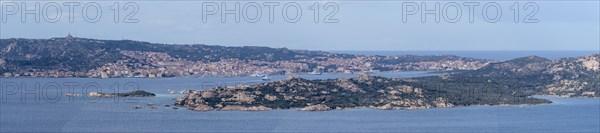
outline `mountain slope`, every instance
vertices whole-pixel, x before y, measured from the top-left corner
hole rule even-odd
[[[471,71],[456,75],[452,75],[455,77],[472,77],[486,79],[494,82],[498,82],[514,88],[518,88],[532,92],[538,92],[538,94],[547,94],[573,96],[600,96],[600,85],[598,85],[600,80],[600,53],[586,56],[574,58],[564,58],[552,61],[544,58],[534,56],[524,57],[497,63],[492,63],[475,71]]]
[[[358,73],[371,70],[390,71],[458,70],[470,70],[479,68],[490,62],[490,60],[467,58],[449,55],[429,56],[416,56],[412,55],[398,56],[368,56],[332,53],[319,51],[297,50],[292,50],[285,48],[274,48],[250,46],[236,47],[205,45],[169,45],[127,40],[103,40],[79,38],[68,36],[63,38],[39,39],[0,39],[0,73],[4,77],[98,77],[102,78],[123,77],[163,77],[186,76],[239,76],[250,75],[258,73],[268,74],[301,73],[315,71],[329,72]]]
[[[175,105],[198,111],[223,110],[246,110],[250,111],[278,109],[303,108],[302,110],[313,111],[318,111],[334,109],[343,109],[361,107],[367,107],[381,109],[416,109],[439,108],[458,106],[485,105],[528,104],[537,104],[550,103],[550,101],[533,98],[519,92],[512,91],[498,84],[477,81],[469,83],[450,81],[441,82],[426,80],[410,80],[364,75],[357,78],[348,78],[317,80],[310,80],[294,77],[279,81],[252,85],[245,85],[233,87],[219,87],[208,90],[182,91],[188,95],[177,99]],[[476,91],[464,91],[464,88],[481,88]]]
[[[47,70],[85,71],[96,68],[108,63],[113,63],[118,60],[127,59],[132,59],[134,62],[145,63],[125,56],[120,51],[163,52],[173,57],[194,61],[212,62],[227,59],[270,61],[293,60],[320,57],[337,57],[346,58],[353,57],[352,55],[338,54],[316,51],[292,50],[284,48],[252,47],[254,46],[235,47],[231,47],[204,45],[177,45],[157,44],[145,42],[125,40],[102,40],[79,38],[69,37],[63,38],[41,39],[4,39],[0,40],[0,53],[2,70],[7,71],[12,71],[18,69]]]
[[[490,63],[490,64],[479,69],[478,70],[465,73],[465,74],[472,75],[498,76],[520,75],[524,75],[530,74],[539,73],[546,69],[546,67],[552,61],[545,58],[540,57],[536,56],[530,56],[526,57],[522,57],[502,62],[494,63]]]

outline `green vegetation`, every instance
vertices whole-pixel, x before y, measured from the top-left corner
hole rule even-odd
[[[369,107],[381,109],[419,109],[460,106],[479,105],[533,104],[549,103],[549,101],[530,97],[528,93],[515,89],[510,89],[506,86],[493,82],[481,81],[484,79],[443,79],[439,77],[431,77],[415,79],[397,79],[363,75],[358,78],[348,78],[321,80],[310,80],[294,77],[287,80],[273,82],[249,86],[227,87],[221,87],[209,90],[196,91],[178,99],[176,105],[199,111],[218,110],[229,110],[228,107],[246,107],[237,109],[242,110],[251,107],[257,107],[262,106],[266,109],[279,109],[302,108],[314,107],[313,105],[328,109],[342,109],[360,107]]]

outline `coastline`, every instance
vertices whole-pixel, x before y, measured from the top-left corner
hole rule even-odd
[[[32,76],[6,77],[0,76],[0,79],[166,79],[189,78],[243,78],[254,77],[249,75],[241,76],[233,76],[217,75],[213,75],[211,76],[185,76],[163,77],[151,77],[153,78],[147,77],[110,77],[106,78],[94,77],[52,77],[54,76],[46,77],[30,77]],[[404,73],[409,73],[416,72],[414,73],[435,74],[429,76],[434,76],[438,74],[442,74],[446,71],[427,70],[423,70],[425,71],[383,71],[379,73],[375,73],[375,75],[379,74],[383,74]],[[290,74],[280,74],[268,75],[271,76],[313,76],[312,74],[306,73],[292,73]],[[334,72],[332,73],[324,73],[321,75],[352,75],[357,76],[364,73],[350,73]],[[418,76],[421,77],[428,77],[426,76]]]
[[[381,110],[422,110],[426,109],[445,108],[469,107],[474,106],[539,106],[543,105],[552,104],[553,103],[542,103],[538,104],[501,104],[489,105],[485,104],[481,105],[475,105],[461,106],[459,105],[451,107],[445,107],[423,108],[401,109],[377,109],[376,107],[372,107],[364,106],[356,107],[329,109],[330,110],[350,110],[363,108],[367,108]],[[191,78],[208,78],[206,77],[173,77],[165,78],[167,77],[164,77],[160,78],[106,78],[109,79],[142,79],[146,80],[167,79]],[[531,97],[540,98],[537,96],[544,96],[560,98],[593,98],[597,99],[600,98],[600,97],[562,97],[558,95],[533,95],[529,97]],[[250,78],[250,76],[238,76],[236,77],[209,77],[212,78]],[[271,110],[300,110],[303,108],[299,108],[279,109],[275,108],[273,109],[268,109]],[[429,74],[431,73],[435,73],[438,71],[406,71],[409,72],[420,72]],[[102,80],[101,78],[64,78],[67,79],[95,79]],[[35,79],[64,79],[62,78],[32,78]],[[10,79],[31,79],[29,78],[7,78]],[[284,76],[299,75],[297,74],[293,74],[289,75],[277,75],[280,76]],[[336,73],[334,74],[327,74],[330,75],[338,75],[341,73]],[[229,110],[213,110],[216,111],[231,111]],[[262,111],[260,110],[245,110],[248,111]],[[391,73],[389,72],[381,72],[384,73]],[[243,110],[236,110],[239,111],[245,111]],[[329,111],[327,110],[321,110],[324,111]],[[304,75],[307,76],[311,76],[309,75]],[[347,75],[351,75],[353,74],[349,74]]]
[[[568,97],[560,95],[552,95],[544,94],[542,95],[532,95],[532,97],[539,96],[544,96],[558,98],[587,98],[600,99],[600,97],[595,97],[591,96],[593,97],[587,96],[568,96]]]
[[[551,103],[526,104],[498,104],[494,105],[486,104],[471,105],[461,106],[461,105],[449,107],[438,107],[424,108],[420,108],[392,109],[380,109],[376,107],[372,106],[365,106],[355,107],[341,108],[322,110],[302,110],[305,108],[299,108],[295,107],[295,108],[284,109],[278,108],[274,109],[270,108],[263,110],[252,110],[247,108],[252,108],[259,107],[261,106],[254,106],[248,107],[244,109],[234,110],[230,109],[224,110],[196,110],[187,108],[191,111],[198,112],[211,112],[232,111],[254,112],[265,111],[281,111],[281,110],[305,112],[311,112],[332,111],[341,111],[352,110],[363,109],[384,110],[394,111],[403,110],[427,110],[432,109],[453,108],[475,107],[508,107],[515,106],[513,107],[534,106],[539,106],[550,105],[555,103],[551,101]],[[184,107],[182,106],[176,106],[179,107]],[[547,100],[549,99],[545,99],[543,100]]]

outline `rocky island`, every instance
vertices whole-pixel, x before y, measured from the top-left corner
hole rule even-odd
[[[394,78],[389,78],[366,75],[362,75],[357,78],[346,78],[322,80],[308,80],[296,77],[291,77],[285,80],[247,86],[225,87],[220,87],[209,90],[200,90],[192,91],[186,96],[178,98],[175,105],[198,111],[225,110],[235,110],[254,111],[278,109],[285,109],[300,108],[304,111],[322,111],[336,109],[345,109],[361,107],[365,107],[389,110],[440,108],[459,106],[480,105],[527,104],[538,104],[549,103],[549,101],[529,97],[521,93],[510,93],[503,91],[492,92],[491,90],[488,95],[481,95],[476,93],[456,92],[452,92],[452,90],[442,90],[439,88],[423,88],[424,82],[416,80],[410,80]],[[491,87],[501,87],[499,86],[488,85]]]
[[[482,105],[486,106],[501,105],[537,104],[551,103],[550,101],[531,97],[533,95],[558,95],[594,97],[598,97],[600,75],[599,54],[582,57],[551,60],[535,56],[530,56],[491,64],[476,70],[452,74],[443,74],[439,76],[423,77],[402,79],[398,78],[389,78],[367,75],[361,75],[356,78],[346,78],[319,80],[309,80],[296,77],[291,77],[285,80],[271,82],[253,85],[247,85],[227,87],[219,87],[207,90],[183,91],[187,95],[177,99],[175,105],[198,111],[225,110],[236,110],[253,111],[279,109],[291,109],[295,108],[305,111],[320,111],[364,107],[389,110],[412,109],[444,108],[448,107]]]
[[[157,96],[153,93],[147,92],[142,90],[138,90],[136,91],[124,93],[108,93],[92,92],[88,94],[89,96],[96,97],[152,97]]]
[[[175,105],[199,111],[218,110],[265,110],[299,108],[303,110],[312,111],[366,107],[382,109],[421,109],[460,106],[484,105],[542,104],[550,101],[529,97],[533,95],[556,95],[564,97],[600,97],[600,54],[581,57],[551,60],[535,56],[522,57],[506,61],[497,61],[446,55],[392,55],[388,56],[347,54],[327,52],[250,46],[232,47],[198,44],[172,45],[129,40],[103,40],[74,37],[70,36],[46,39],[24,39],[20,38],[0,39],[0,77],[83,77],[106,78],[153,78],[170,77],[280,75],[304,73],[341,73],[356,74],[378,72],[405,71],[460,71],[455,73],[438,76],[400,79],[364,75],[356,78],[348,78],[321,80],[308,80],[296,77],[274,82],[252,85],[213,88],[208,90],[184,91],[187,95],[178,99]],[[155,95],[141,90],[127,93],[90,93],[89,96],[104,97],[146,97]],[[79,96],[83,94],[65,94],[65,96]]]

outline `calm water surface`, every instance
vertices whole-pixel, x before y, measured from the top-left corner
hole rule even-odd
[[[387,110],[359,109],[316,112],[305,112],[289,110],[261,111],[257,112],[229,111],[196,112],[183,109],[175,109],[163,106],[171,103],[181,94],[169,94],[167,90],[203,89],[221,85],[250,84],[265,82],[255,77],[241,77],[237,78],[174,78],[152,79],[86,79],[68,78],[62,79],[20,78],[0,79],[2,90],[0,106],[0,132],[37,132],[41,131],[62,132],[134,132],[256,132],[360,132],[369,131],[392,132],[550,132],[600,132],[600,100],[588,98],[567,98],[541,97],[554,101],[551,105],[529,106],[465,107],[421,110]],[[156,93],[158,97],[146,98],[115,98],[67,97],[61,95],[70,92],[81,93],[100,90],[104,92],[128,92],[132,87]],[[424,72],[401,72],[380,74],[387,77],[409,77],[435,75]],[[298,75],[305,78],[314,79],[345,77],[353,77],[357,75],[345,74],[333,74],[329,75]],[[157,109],[147,108],[146,103],[155,103],[159,105]],[[272,76],[273,80],[284,79],[288,76]],[[80,84],[70,91],[66,85]],[[132,109],[137,105],[146,106],[142,109]]]

